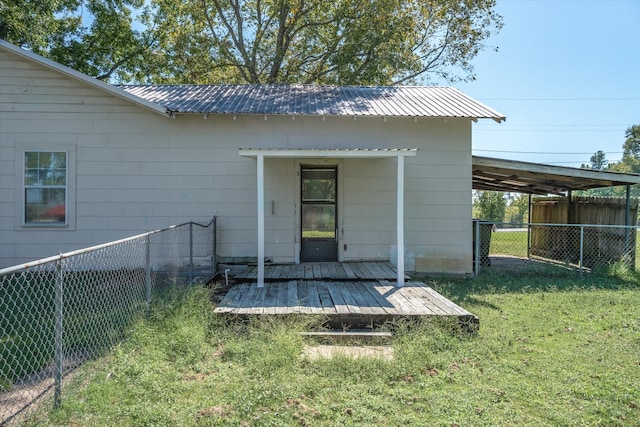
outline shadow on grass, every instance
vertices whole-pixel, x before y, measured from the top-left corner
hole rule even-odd
[[[585,272],[581,275],[578,271],[557,265],[543,263],[532,265],[528,268],[513,268],[506,265],[493,265],[489,267],[484,267],[478,277],[468,278],[440,278],[414,275],[415,280],[422,280],[438,292],[459,305],[472,304],[484,306],[491,309],[500,310],[500,308],[484,300],[481,295],[496,294],[542,292],[560,292],[582,290],[613,290],[636,289],[640,288],[640,271],[631,271],[623,265],[612,265],[597,271]]]

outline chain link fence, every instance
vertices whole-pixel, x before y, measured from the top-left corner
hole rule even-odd
[[[0,426],[14,424],[38,402],[53,395],[54,404],[59,405],[64,378],[86,360],[103,354],[125,336],[134,321],[149,309],[152,295],[163,287],[178,284],[187,284],[199,279],[205,280],[216,273],[216,217],[208,223],[202,224],[191,222],[113,242],[0,270]]]
[[[606,273],[614,266],[623,266],[632,270],[639,269],[637,227],[629,226],[573,224],[509,223],[494,223],[482,221],[474,221],[474,267],[477,275],[486,267],[495,271],[500,269],[519,270],[562,269],[581,273]]]

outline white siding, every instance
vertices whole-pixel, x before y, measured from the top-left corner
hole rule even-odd
[[[405,237],[408,265],[425,272],[471,273],[471,121],[464,119],[394,119],[331,117],[292,117],[214,116],[182,116],[170,120],[8,54],[0,51],[0,267],[6,266],[190,220],[205,221],[218,214],[218,250],[221,257],[257,256],[256,160],[238,156],[238,148],[419,148],[417,156],[406,158]],[[339,169],[339,248],[341,260],[389,259],[395,244],[396,159],[353,159],[327,160],[265,159],[265,253],[275,261],[295,261],[299,240],[299,164],[317,163],[337,164]],[[22,144],[38,145],[45,149],[60,144],[72,144],[76,149],[76,179],[75,230],[22,229],[15,220],[16,188],[21,183],[13,159]]]

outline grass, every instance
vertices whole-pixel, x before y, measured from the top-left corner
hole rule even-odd
[[[503,232],[491,232],[490,254],[506,254],[519,257],[527,257],[528,239],[528,231],[507,231]]]
[[[335,236],[335,230],[304,230],[302,234],[302,238],[323,238],[327,239],[336,237]]]
[[[393,362],[375,359],[352,360],[342,356],[332,360],[311,361],[300,354],[308,341],[297,333],[318,325],[318,320],[307,317],[264,317],[244,324],[213,316],[207,289],[197,287],[169,292],[155,302],[152,318],[138,322],[129,339],[121,343],[110,355],[86,364],[64,390],[61,408],[42,408],[26,425],[106,425],[263,426],[408,425],[499,425],[571,426],[594,425],[629,426],[640,425],[640,289],[638,276],[619,270],[608,276],[588,276],[581,279],[556,273],[515,276],[511,274],[485,274],[474,280],[447,280],[423,278],[433,287],[481,318],[480,332],[474,336],[457,331],[451,324],[436,321],[398,322],[386,326],[396,332],[391,344],[396,351]]]

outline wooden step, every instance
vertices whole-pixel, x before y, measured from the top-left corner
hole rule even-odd
[[[306,332],[299,333],[304,336],[329,337],[345,337],[368,338],[389,338],[393,336],[391,332],[378,332],[362,330],[351,330],[343,331],[332,330],[328,331]]]

